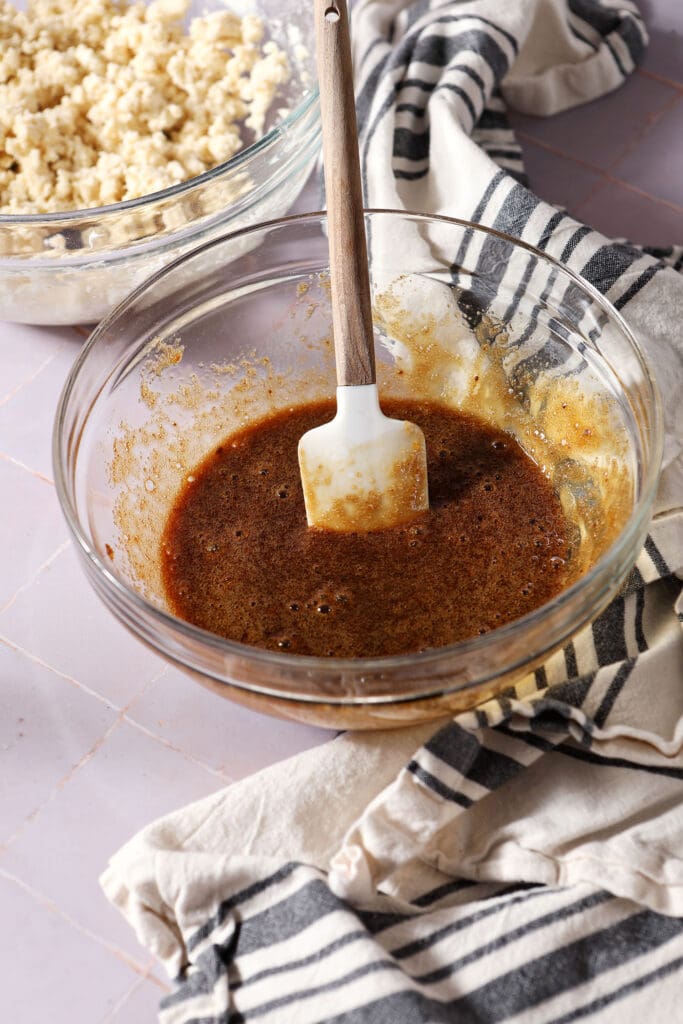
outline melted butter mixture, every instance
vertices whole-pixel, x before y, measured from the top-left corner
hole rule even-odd
[[[375,633],[366,650],[412,650],[492,629],[551,598],[595,564],[622,529],[633,504],[634,472],[623,414],[605,386],[590,371],[578,376],[536,365],[533,374],[513,372],[509,359],[521,357],[503,325],[486,316],[474,327],[463,321],[452,290],[435,285],[424,297],[411,278],[398,278],[374,299],[374,321],[386,340],[378,345],[378,384],[385,411],[421,425],[429,437],[430,514],[392,537],[396,583],[403,589],[390,610],[400,624],[393,639]],[[232,591],[232,611],[216,611],[214,631],[283,651],[348,652],[351,632],[340,629],[344,591],[313,548],[321,539],[306,531],[298,469],[285,470],[283,430],[297,438],[332,412],[321,400],[335,391],[327,276],[315,275],[297,284],[296,295],[274,323],[270,349],[278,365],[262,353],[238,348],[227,327],[214,349],[231,353],[223,362],[201,363],[183,349],[183,337],[170,334],[151,343],[138,377],[129,376],[131,417],[117,422],[105,464],[113,509],[100,532],[100,546],[121,578],[158,606],[193,618],[166,547],[182,504],[200,492],[196,484],[231,455],[231,444],[239,441],[237,475],[250,458],[269,474],[253,473],[263,491],[242,492],[255,517],[248,531],[225,515],[226,491],[217,492],[216,517],[224,520],[221,544],[228,545],[241,570],[218,569],[220,552],[205,551],[196,576],[203,587],[213,571],[216,602],[221,603],[226,589],[217,579],[236,581],[258,571],[281,588],[270,600],[268,625],[256,598]],[[254,542],[271,525],[263,520],[263,507],[284,518],[281,537],[266,551]],[[439,586],[430,607],[444,609],[441,638],[421,611],[424,594]],[[357,543],[356,564],[368,567],[384,537],[369,535]],[[281,570],[306,557],[309,569],[294,591]],[[464,526],[448,519],[439,496],[450,485]],[[315,643],[294,632],[307,615],[318,631]],[[488,586],[488,609],[474,613],[471,596]],[[218,542],[208,518],[197,541],[204,548]],[[365,627],[375,621],[369,601],[358,614]],[[424,562],[434,568],[411,589],[415,572]],[[453,455],[459,435],[471,468]],[[515,561],[516,573],[508,587],[500,570]],[[230,634],[218,621],[240,613]],[[259,425],[278,424],[279,441]],[[548,558],[533,583],[539,554]],[[270,445],[271,462],[266,465],[261,444]],[[438,531],[443,559],[435,562]],[[450,473],[451,484],[439,483],[442,471]],[[545,522],[536,515],[542,506],[551,518]],[[443,591],[458,576],[458,591]],[[506,449],[492,448],[494,441],[504,441]],[[421,634],[413,628],[422,614]]]
[[[366,533],[339,533],[307,527],[297,456],[300,435],[334,416],[333,402],[306,405],[271,416],[227,438],[192,473],[173,506],[161,540],[162,573],[168,601],[175,614],[207,630],[242,643],[297,654],[349,657],[394,655],[440,647],[486,632],[534,609],[564,588],[572,573],[566,519],[552,486],[512,437],[474,417],[428,403],[383,401],[386,414],[421,426],[427,443],[430,508],[403,526]]]

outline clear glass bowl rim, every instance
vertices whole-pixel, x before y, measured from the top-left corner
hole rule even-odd
[[[153,288],[158,281],[195,256],[240,237],[300,223],[325,221],[325,211],[291,215],[226,233],[190,250],[145,280],[106,316],[91,334],[68,375],[58,403],[53,430],[52,452],[56,489],[69,530],[98,578],[136,615],[146,616],[197,649],[204,647],[222,656],[230,656],[310,678],[316,671],[360,674],[385,673],[411,668],[427,669],[431,664],[503,647],[526,626],[536,625],[574,601],[604,578],[601,594],[609,585],[610,567],[621,565],[625,553],[640,533],[651,506],[657,486],[663,450],[663,410],[658,386],[643,356],[635,336],[617,309],[591,284],[565,265],[529,244],[503,232],[459,218],[400,210],[365,208],[365,216],[380,215],[447,224],[495,237],[522,249],[565,275],[596,302],[627,338],[651,394],[653,457],[644,469],[641,492],[621,533],[593,567],[569,588],[531,612],[488,633],[458,643],[421,652],[377,658],[340,658],[285,654],[233,642],[181,620],[154,605],[113,575],[85,534],[69,495],[68,468],[64,461],[61,441],[71,395],[81,368],[99,339],[140,295]],[[501,670],[466,682],[419,687],[419,692],[373,695],[333,695],[323,691],[317,695],[288,690],[272,684],[235,681],[227,675],[217,674],[158,645],[156,650],[178,664],[239,689],[282,699],[339,706],[415,701],[474,688],[501,674]],[[583,614],[571,633],[592,619],[591,614]],[[558,646],[557,638],[546,646],[549,652]],[[516,669],[517,665],[511,662],[504,671]]]
[[[227,175],[249,162],[262,151],[272,145],[288,128],[302,120],[313,105],[318,101],[319,93],[318,85],[314,83],[311,89],[294,109],[261,137],[229,159],[202,173],[161,190],[117,203],[98,207],[90,207],[40,214],[0,214],[0,227],[27,226],[38,227],[42,225],[71,224],[87,219],[112,217],[123,212],[131,212],[184,194]]]

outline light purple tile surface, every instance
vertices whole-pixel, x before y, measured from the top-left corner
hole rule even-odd
[[[129,955],[144,968],[150,956],[139,945],[131,929],[110,905],[99,887],[98,879],[110,856],[144,825],[175,808],[215,792],[224,781],[123,721],[111,733],[98,751],[36,816],[0,858],[0,868],[12,873],[53,901],[79,924]]]
[[[0,406],[0,451],[7,450],[11,441],[14,458],[24,466],[49,480],[53,479],[51,448],[51,432],[44,431],[44,417],[53,419],[64,381],[82,345],[72,331],[70,336],[57,346],[51,359],[22,387]],[[36,410],[41,410],[41,416],[36,415]]]
[[[107,1018],[129,989],[136,976],[129,967],[99,944],[93,941],[14,882],[0,876],[0,916],[5,934],[2,979],[2,1019],[9,1024],[53,1024],[71,1022],[94,1024]],[[154,1017],[127,1020],[127,1024],[152,1024]],[[10,957],[8,936],[12,936]]]
[[[675,104],[652,126],[641,143],[613,167],[612,172],[618,178],[641,189],[645,192],[680,205],[681,183],[683,179],[683,92]]]
[[[115,714],[76,686],[28,657],[0,643],[0,808],[0,867],[3,846],[42,806],[55,796],[71,772],[93,748],[115,720]]]
[[[676,209],[633,190],[612,182],[605,182],[584,202],[578,206],[575,212],[578,217],[610,238],[624,238],[638,245],[659,246],[683,244],[683,209]]]
[[[530,187],[540,198],[557,206],[565,208],[573,214],[576,208],[602,181],[601,175],[580,165],[568,162],[565,157],[529,141],[523,142],[524,163]]]
[[[113,618],[89,584],[78,561],[75,548],[68,542],[63,551],[54,558],[0,615],[0,634],[22,648],[31,651],[49,665],[86,686],[116,707],[122,708],[153,679],[166,669],[166,663],[144,646]]]
[[[158,1005],[165,992],[157,985],[145,978],[141,978],[114,1011],[103,1019],[101,1024],[153,1024],[157,1019]]]
[[[672,87],[641,75],[633,75],[618,89],[606,96],[583,106],[546,118],[513,114],[511,119],[513,128],[533,140],[539,141],[576,161],[582,161],[599,170],[608,170],[627,152],[633,148],[665,109],[677,96],[676,90]]]
[[[52,485],[4,457],[0,448],[0,494],[4,507],[0,519],[0,609],[4,608],[20,587],[32,579],[39,570],[67,539],[67,529]],[[49,425],[43,420],[44,429]]]
[[[0,380],[0,406],[19,388],[31,380],[53,357],[67,340],[72,345],[75,335],[71,329],[65,328],[48,329],[29,325],[0,325],[0,364],[3,370]]]
[[[650,37],[650,42],[642,64],[645,69],[678,83],[683,86],[683,3],[679,0],[638,0],[638,6],[644,18]]]
[[[299,725],[261,715],[216,696],[178,669],[170,669],[135,701],[127,713],[128,718],[139,723],[174,746],[189,753],[201,762],[233,779],[238,779],[276,761],[327,740],[332,735],[327,731]]]

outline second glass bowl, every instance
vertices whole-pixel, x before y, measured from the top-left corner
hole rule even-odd
[[[643,543],[661,458],[662,420],[656,389],[623,318],[592,287],[542,253],[493,231],[451,219],[382,211],[366,212],[381,393],[435,400],[472,412],[516,436],[553,482],[572,528],[577,581],[552,601],[492,632],[448,647],[405,656],[369,659],[312,658],[271,652],[222,639],[175,618],[166,608],[159,570],[159,541],[169,507],[185,478],[210,449],[244,424],[279,408],[334,394],[326,221],[321,213],[288,218],[219,238],[184,257],[142,285],[97,328],[73,368],[60,401],[54,435],[56,488],[87,575],[102,600],[138,637],[221,694],[266,711],[330,727],[373,728],[408,724],[474,705],[523,676],[596,616],[619,590]]]
[[[0,320],[40,324],[94,323],[102,318],[140,282],[186,251],[219,234],[283,215],[296,200],[312,169],[320,145],[320,120],[314,61],[313,21],[307,0],[291,0],[284,12],[280,0],[233,0],[226,5],[240,15],[255,14],[262,18],[272,39],[287,53],[292,73],[268,112],[264,135],[224,163],[196,177],[153,194],[104,207],[40,215],[0,215]],[[222,0],[209,0],[191,4],[187,17],[226,8]]]

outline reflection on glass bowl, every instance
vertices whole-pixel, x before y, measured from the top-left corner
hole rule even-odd
[[[266,118],[265,133],[224,163],[189,180],[150,195],[104,207],[40,215],[0,215],[0,320],[44,324],[92,323],[100,319],[144,279],[188,250],[228,229],[237,229],[285,214],[292,205],[310,173],[319,148],[320,132],[318,97],[315,75],[313,29],[309,3],[297,0],[283,8],[278,0],[233,0],[227,5],[241,15],[254,13],[264,20],[267,38],[274,40],[287,54],[291,70],[289,80],[281,88]],[[187,17],[226,8],[220,0],[192,4]]]
[[[555,599],[499,629],[452,646],[403,656],[371,659],[312,658],[264,650],[221,639],[172,616],[165,605],[158,551],[166,515],[187,474],[221,439],[271,411],[333,394],[334,378],[325,219],[323,213],[287,218],[213,240],[146,282],[96,330],[73,369],[60,401],[54,433],[55,478],[62,505],[89,580],[111,611],[141,639],[223,695],[273,713],[333,727],[372,728],[407,724],[473,705],[529,672],[602,610],[622,584],[643,542],[661,458],[662,426],[659,398],[635,341],[619,314],[588,284],[540,252],[493,231],[450,219],[372,210],[366,214],[381,393],[430,399],[474,413],[515,436],[552,480],[572,530],[573,583]]]

